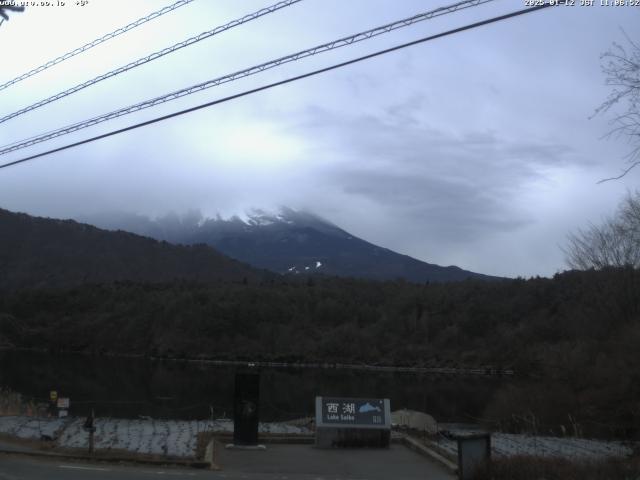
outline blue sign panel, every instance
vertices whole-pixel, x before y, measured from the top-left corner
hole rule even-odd
[[[338,398],[322,397],[322,413],[323,423],[328,424],[335,424],[374,425],[383,426],[385,423],[384,400],[380,399],[368,399]]]

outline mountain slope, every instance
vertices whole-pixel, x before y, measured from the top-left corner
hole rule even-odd
[[[413,282],[463,280],[468,278],[491,279],[496,278],[464,270],[455,266],[444,267],[424,262],[375,245],[356,237],[314,214],[283,208],[278,214],[270,214],[256,209],[245,220],[238,217],[204,219],[195,211],[184,216],[170,215],[153,220],[141,216],[117,214],[89,218],[85,220],[105,228],[123,229],[171,242],[184,244],[205,243],[238,260],[279,273],[302,274],[322,273],[332,275],[384,280],[403,278]]]
[[[204,282],[210,282],[222,280],[239,281],[245,278],[258,278],[260,274],[248,266],[228,258],[206,245],[177,246],[125,232],[110,232],[70,220],[60,220],[35,217],[0,209],[0,288],[53,287],[124,280],[158,282],[180,279]]]

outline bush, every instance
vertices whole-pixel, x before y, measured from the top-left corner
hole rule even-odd
[[[490,467],[485,466],[476,474],[476,480],[615,480],[640,480],[640,456],[629,459],[614,459],[595,461],[574,461],[557,458],[547,458],[527,456],[515,456],[511,457],[494,459]]]

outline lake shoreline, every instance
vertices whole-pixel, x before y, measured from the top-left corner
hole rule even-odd
[[[517,376],[513,369],[500,369],[489,366],[473,368],[406,366],[394,365],[379,365],[330,362],[281,362],[258,360],[253,361],[247,360],[240,360],[218,359],[203,357],[197,358],[162,356],[108,352],[101,353],[95,352],[59,350],[53,351],[49,349],[27,348],[1,346],[0,351],[44,353],[48,354],[79,355],[110,358],[126,358],[147,359],[152,361],[201,364],[216,366],[232,366],[252,368],[310,369],[322,369],[355,370],[381,372],[404,373],[416,373],[440,375],[465,376],[514,377]]]

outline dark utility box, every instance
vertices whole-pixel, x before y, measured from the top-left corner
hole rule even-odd
[[[459,434],[454,437],[457,441],[458,447],[458,476],[460,480],[471,480],[475,478],[477,469],[491,460],[491,435],[488,433],[473,433]]]

